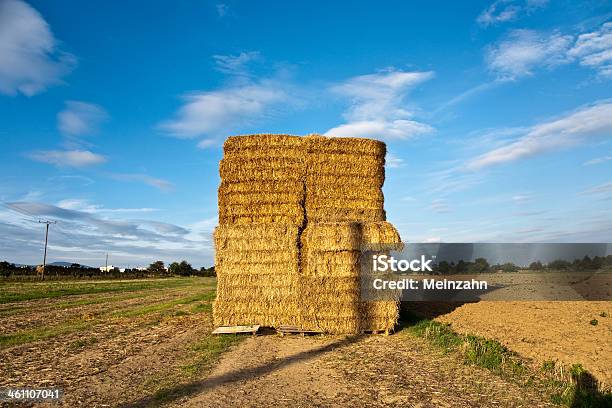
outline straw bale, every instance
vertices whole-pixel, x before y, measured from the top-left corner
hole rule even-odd
[[[245,325],[258,324],[263,326],[276,327],[283,325],[300,325],[300,319],[299,314],[291,313],[283,313],[283,311],[272,309],[266,305],[253,305],[251,302],[241,305],[237,302],[228,303],[228,302],[213,301],[213,321],[216,326],[233,325]]]
[[[219,195],[240,194],[252,193],[257,194],[284,193],[299,193],[303,194],[304,190],[304,184],[302,180],[282,180],[278,181],[268,180],[261,180],[245,182],[227,182],[222,180],[221,184],[218,191]]]
[[[399,312],[398,302],[392,301],[376,301],[374,302],[362,302],[360,306],[361,316],[361,330],[367,331],[392,330],[397,323]]]
[[[280,203],[285,204],[296,203],[300,204],[303,200],[304,192],[302,191],[288,192],[271,192],[263,193],[259,192],[237,193],[219,193],[219,206],[249,205],[253,206]]]
[[[281,274],[299,274],[299,262],[286,262],[264,263],[242,264],[235,264],[223,262],[216,263],[216,270],[218,275],[224,274],[229,275],[234,275],[247,273],[254,275]]]
[[[307,217],[310,222],[321,223],[326,221],[347,222],[373,222],[384,221],[386,218],[386,214],[384,210],[380,209],[356,209],[334,208],[307,208]]]
[[[312,202],[316,200],[332,200],[332,199],[349,201],[351,200],[384,202],[384,194],[380,187],[376,186],[348,185],[349,188],[335,188],[335,186],[327,187],[323,185],[317,185],[318,188],[310,188],[306,187],[307,195],[304,201]]]
[[[319,249],[329,251],[346,251],[359,250],[361,246],[361,228],[358,223],[344,222],[329,222],[325,223],[309,223],[302,233],[301,241],[302,241],[305,252]]]
[[[362,224],[362,239],[365,244],[398,244],[402,242],[399,234],[395,227],[390,223],[385,221],[383,222],[367,222]]]
[[[305,173],[307,167],[302,158],[272,157],[265,157],[260,159],[240,160],[223,158],[219,164],[219,173],[222,179],[228,180],[228,176],[232,176],[236,173],[240,172],[256,174],[263,170],[283,170],[290,169],[302,173],[302,177]]]
[[[271,147],[260,150],[254,149],[237,149],[225,152],[223,158],[231,160],[253,160],[269,158],[271,157],[278,158],[297,159],[304,160],[305,156],[305,149],[299,148],[275,147]]]
[[[308,167],[308,177],[316,177],[319,175],[337,175],[355,177],[373,177],[384,180],[385,176],[384,166],[376,165],[368,165],[361,162],[357,158],[352,162],[323,162]]]
[[[299,297],[307,304],[317,304],[317,302],[327,300],[325,299],[334,300],[347,299],[358,300],[360,295],[360,280],[358,277],[314,276],[300,276],[299,281]]]
[[[225,251],[219,250],[215,251],[215,265],[223,264],[227,266],[248,266],[254,264],[272,264],[295,263],[299,262],[299,252],[297,247],[283,250],[259,250],[237,251]]]
[[[360,209],[384,209],[384,201],[379,199],[369,199],[366,197],[358,199],[349,199],[341,197],[318,197],[308,196],[305,201],[306,209],[311,208],[337,208]]]
[[[351,153],[378,156],[384,156],[386,153],[386,147],[385,143],[376,140],[359,138],[343,138],[327,137],[314,134],[308,136],[304,139],[306,143],[306,148],[309,153],[313,152],[316,153],[320,152],[331,153]]]
[[[341,188],[348,191],[353,190],[358,191],[364,189],[378,189],[382,188],[384,181],[384,176],[380,174],[353,176],[341,174],[309,173],[306,176],[306,193],[316,192],[320,190],[334,190],[338,188]]]
[[[297,226],[278,224],[258,224],[254,225],[231,225],[217,227],[214,232],[215,248],[222,251],[269,250],[292,249],[297,247],[299,230]]]
[[[227,138],[223,146],[224,154],[236,151],[247,150],[265,151],[266,149],[275,148],[293,150],[303,148],[304,144],[304,138],[298,136],[279,134],[258,134],[254,135],[232,136]]]
[[[296,289],[300,286],[299,276],[294,274],[278,274],[272,273],[255,275],[251,274],[244,270],[243,273],[227,274],[219,274],[218,279],[218,285],[222,290],[234,288],[249,288],[248,290],[256,288],[283,288]]]
[[[265,224],[284,224],[301,225],[304,219],[302,215],[295,214],[290,216],[284,215],[260,215],[252,216],[248,215],[226,216],[219,216],[219,222],[222,225],[242,225]]]
[[[302,274],[305,276],[331,276],[340,277],[359,276],[360,266],[359,262],[343,264],[338,263],[332,264],[316,263],[315,259],[316,255],[310,254],[307,260],[302,262]]]
[[[303,217],[304,213],[304,209],[299,202],[294,203],[283,203],[279,204],[273,203],[263,203],[251,206],[252,205],[242,205],[222,206],[219,211],[221,217],[259,216],[266,216],[279,215],[295,217]]]
[[[226,182],[235,182],[258,181],[266,180],[267,181],[284,181],[288,180],[301,181],[304,177],[304,173],[301,171],[297,171],[293,168],[289,167],[279,168],[270,168],[262,167],[255,169],[243,169],[239,168],[235,171],[231,172],[221,172],[221,178]]]

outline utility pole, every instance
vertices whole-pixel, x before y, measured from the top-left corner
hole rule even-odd
[[[38,222],[46,225],[45,234],[45,244],[44,249],[43,264],[41,277],[44,281],[44,277],[46,265],[47,249],[48,237],[49,225],[51,224],[55,224],[58,222],[54,221],[50,221],[48,220],[44,221],[40,220]]]
[[[108,253],[106,253],[105,269],[106,274],[108,274]]]

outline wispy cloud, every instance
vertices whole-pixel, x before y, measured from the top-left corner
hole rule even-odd
[[[386,159],[386,166],[389,168],[398,168],[403,167],[405,161],[401,158],[392,153],[388,153]]]
[[[492,150],[478,156],[467,163],[466,169],[475,170],[494,165],[513,161],[531,156],[537,155],[583,143],[590,138],[598,136],[608,136],[612,134],[612,102],[605,101],[578,110],[558,119],[546,122],[533,126],[528,132],[517,139],[501,147]]]
[[[612,22],[607,22],[597,30],[579,35],[573,47],[568,54],[571,57],[577,58],[581,65],[596,69],[601,76],[608,77],[612,77]]]
[[[231,75],[246,76],[250,75],[248,68],[248,64],[261,58],[259,51],[250,51],[248,52],[242,52],[237,55],[214,55],[213,58],[215,61],[217,70],[225,74]]]
[[[485,57],[489,70],[495,74],[499,80],[515,80],[522,77],[533,75],[536,69],[540,68],[551,69],[561,65],[577,62],[583,66],[596,70],[600,77],[612,77],[612,22],[608,22],[593,31],[577,35],[573,34],[564,34],[558,31],[548,33],[525,29],[513,30],[503,39],[487,48]]]
[[[218,70],[228,75],[230,80],[229,85],[216,90],[191,92],[182,97],[184,103],[175,114],[174,118],[160,123],[157,128],[170,135],[179,138],[205,138],[198,144],[202,147],[208,147],[215,144],[220,137],[239,132],[243,128],[266,120],[269,116],[281,111],[291,105],[296,99],[291,93],[292,86],[289,80],[282,73],[277,72],[266,78],[255,78],[247,68],[248,63],[259,58],[259,52],[246,52],[235,56],[214,56]]]
[[[589,189],[582,192],[582,194],[604,194],[611,193],[612,191],[612,182],[608,182],[594,187]]]
[[[11,95],[21,93],[28,96],[32,96],[43,91],[50,86],[62,83],[62,78],[73,70],[77,59],[72,55],[59,49],[58,44],[48,24],[38,12],[25,2],[17,0],[2,0],[0,4],[0,93]]]
[[[583,164],[586,165],[595,165],[599,164],[612,160],[612,156],[605,156],[603,157],[595,158],[587,161]]]
[[[39,224],[33,223],[28,219],[42,217],[59,221],[50,230],[49,259],[74,261],[95,266],[103,262],[103,254],[109,252],[115,264],[145,265],[157,259],[168,261],[180,259],[190,259],[202,265],[209,265],[212,261],[212,248],[210,234],[204,234],[203,226],[185,227],[158,220],[142,219],[127,219],[115,218],[121,213],[97,211],[98,206],[81,201],[80,205],[90,206],[89,211],[67,208],[79,206],[78,200],[62,203],[66,209],[56,205],[37,202],[11,202],[6,204],[6,210],[0,208],[0,246],[4,249],[3,256],[9,255],[26,262],[38,262],[41,232]],[[22,213],[27,219],[20,217]]]
[[[548,0],[527,0],[523,1],[503,0],[497,0],[488,7],[478,16],[476,21],[481,25],[485,27],[515,20],[524,15],[529,14],[536,10],[545,6],[548,2]]]
[[[344,137],[348,136],[359,137],[373,137],[393,139],[405,139],[417,135],[432,132],[433,128],[426,124],[413,120],[414,113],[406,107],[405,97],[410,89],[434,76],[432,72],[407,72],[390,69],[379,73],[359,76],[350,79],[332,87],[331,91],[350,101],[350,107],[343,115],[347,122],[331,129],[325,133],[330,136]]]
[[[486,59],[489,69],[501,79],[510,80],[525,76],[532,75],[535,68],[540,67],[551,68],[570,61],[567,54],[572,44],[572,37],[568,35],[563,35],[557,32],[548,35],[531,30],[513,30],[500,42],[489,47],[486,53]]]
[[[438,213],[446,213],[450,212],[450,208],[446,199],[436,199],[431,202],[430,209],[435,212]]]
[[[41,150],[29,153],[28,157],[33,160],[54,165],[58,167],[85,167],[100,164],[106,162],[106,158],[103,156],[87,150]]]
[[[64,136],[75,137],[87,135],[95,132],[100,123],[108,117],[104,109],[97,105],[80,101],[66,101],[64,110],[58,113],[57,117],[58,123],[58,128]]]
[[[141,182],[148,185],[156,188],[162,191],[167,192],[174,190],[174,185],[170,182],[166,180],[149,176],[149,175],[138,173],[114,173],[110,176],[116,180],[128,182]]]

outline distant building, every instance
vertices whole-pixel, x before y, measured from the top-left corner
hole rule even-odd
[[[103,266],[98,269],[103,272],[111,272],[119,268],[116,267],[112,265],[107,265],[109,266]]]

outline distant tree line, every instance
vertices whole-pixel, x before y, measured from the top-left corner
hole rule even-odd
[[[527,267],[520,267],[510,262],[502,264],[498,264],[490,265],[485,258],[478,258],[473,261],[465,261],[461,260],[456,263],[454,262],[441,261],[433,266],[433,273],[442,275],[451,274],[470,274],[500,272],[514,272],[527,269],[536,271],[548,270],[552,271],[561,270],[571,270],[575,271],[582,270],[595,270],[607,267],[612,267],[612,254],[605,257],[596,256],[592,258],[586,256],[581,259],[576,259],[572,262],[563,260],[557,260],[544,264],[540,261],[533,262]]]
[[[45,268],[45,277],[52,278],[66,277],[69,278],[120,278],[124,279],[135,278],[159,277],[182,276],[197,276],[212,277],[216,275],[214,266],[208,268],[204,267],[197,269],[193,268],[189,263],[184,260],[180,262],[172,262],[167,269],[163,261],[155,261],[146,268],[127,268],[121,272],[117,267],[108,271],[104,271],[99,268],[88,267],[75,263],[68,266],[48,265]],[[39,275],[40,267],[24,265],[17,265],[4,261],[0,262],[0,277],[8,278],[12,276],[35,276]]]

